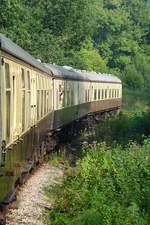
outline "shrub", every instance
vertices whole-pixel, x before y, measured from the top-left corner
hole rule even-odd
[[[59,191],[54,195],[56,199],[54,209],[49,213],[50,219],[49,224],[53,224],[57,225],[61,224],[70,225],[135,225],[148,225],[150,220],[150,195],[149,191],[150,183],[150,139],[146,139],[141,147],[134,142],[129,144],[124,151],[120,145],[114,148],[107,147],[105,143],[101,144],[92,143],[94,144],[84,146],[84,158],[78,162],[76,173],[72,177],[66,178],[63,186],[61,186]]]

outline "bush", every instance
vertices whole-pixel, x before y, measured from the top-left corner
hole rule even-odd
[[[132,106],[130,107],[130,111],[124,109],[124,110],[120,112],[118,116],[110,118],[100,123],[95,126],[95,131],[94,135],[93,140],[100,142],[106,141],[107,145],[113,146],[117,146],[115,145],[120,144],[124,147],[131,141],[135,141],[141,144],[145,138],[149,136],[150,134],[150,110],[149,106],[145,106],[141,103],[136,102],[136,110],[134,105],[133,107],[134,112],[133,110],[132,112]],[[141,107],[143,107],[142,110],[144,111],[141,111]]]
[[[107,147],[105,143],[101,144],[92,143],[94,144],[84,146],[84,158],[78,162],[76,174],[71,177],[65,179],[64,183],[54,195],[56,199],[54,208],[49,215],[49,224],[57,225],[61,224],[68,225],[133,225],[148,225],[150,220],[150,194],[149,190],[150,184],[150,139],[146,139],[141,147],[134,142],[129,144],[124,151],[120,145],[114,148]]]

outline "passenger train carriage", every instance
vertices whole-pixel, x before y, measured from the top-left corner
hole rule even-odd
[[[45,152],[46,145],[45,140],[47,133],[54,131],[83,117],[90,113],[120,109],[121,104],[122,94],[122,85],[120,79],[112,75],[77,70],[66,66],[63,67],[51,64],[42,64],[35,59],[25,51],[1,34],[0,35],[0,120],[0,141],[1,145],[0,154],[0,201],[7,204],[12,198],[17,181],[20,182],[22,177],[28,173],[33,166],[42,156]]]
[[[98,74],[98,73],[76,70],[72,68],[68,67],[61,67],[56,65],[48,64],[44,65],[53,73],[54,77],[53,86],[54,84],[54,103],[53,105],[54,109],[54,113],[53,128],[55,129],[66,124],[84,116],[90,113],[110,109],[118,108],[121,106],[122,90],[121,80],[114,76],[106,74]]]

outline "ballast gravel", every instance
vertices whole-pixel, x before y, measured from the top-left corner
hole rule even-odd
[[[41,166],[31,175],[31,176],[28,180],[20,189],[17,197],[17,201],[9,206],[7,216],[6,214],[7,225],[45,225],[46,223],[45,221],[44,223],[43,215],[46,209],[51,209],[52,207],[50,200],[46,197],[44,191],[44,187],[48,186],[52,186],[58,183],[62,183],[64,173],[62,168],[54,167],[49,164],[45,164]]]

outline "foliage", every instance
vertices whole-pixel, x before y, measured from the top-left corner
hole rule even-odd
[[[93,44],[92,40],[86,40],[81,47],[80,51],[76,51],[71,53],[69,57],[71,60],[68,59],[70,65],[71,64],[76,63],[76,66],[79,68],[84,70],[86,67],[86,70],[91,71],[95,71],[99,72],[99,71],[103,72],[107,72],[108,70],[107,65],[106,67],[107,62],[101,57],[97,49],[95,49]]]
[[[58,225],[62,224],[67,225],[102,225],[106,224],[111,225],[123,225],[127,224],[129,225],[133,224],[138,225],[148,225],[150,218],[149,192],[150,178],[149,180],[150,172],[150,140],[146,139],[141,147],[133,142],[129,144],[124,151],[119,145],[115,148],[106,147],[105,143],[99,144],[94,143],[91,145],[84,146],[84,158],[78,162],[76,174],[71,177],[66,178],[63,186],[53,192],[53,190],[49,190],[56,199],[54,209],[49,214],[49,224]]]
[[[112,146],[116,146],[117,144],[121,144],[124,148],[131,141],[135,141],[139,143],[142,143],[144,139],[150,135],[150,108],[149,103],[147,106],[145,101],[146,97],[144,96],[141,97],[141,93],[137,91],[132,91],[125,90],[123,94],[127,97],[124,100],[125,102],[121,111],[117,116],[109,118],[103,121],[95,126],[95,131],[94,135],[93,140],[100,142],[105,142],[109,145]]]
[[[95,141],[90,144],[84,141],[83,148],[83,158],[78,161],[76,169],[71,172],[67,172],[67,175],[62,186],[56,186],[48,189],[48,196],[54,200],[54,207],[48,216],[48,221],[50,225],[108,225],[133,225],[148,225],[150,218],[149,190],[150,180],[150,140],[149,136],[150,132],[150,111],[148,106],[144,108],[141,100],[145,100],[145,97],[141,98],[140,92],[133,90],[131,96],[131,90],[125,90],[126,100],[128,104],[119,115],[114,118],[110,118],[95,126],[95,134],[94,139]],[[130,98],[130,103],[128,98]],[[131,104],[133,108],[130,107]]]
[[[150,84],[149,80],[150,68],[150,32],[149,28],[150,24],[150,5],[149,0],[95,0],[91,1],[87,0],[76,0],[72,1],[68,0],[34,0],[30,1],[26,0],[1,0],[0,9],[0,31],[20,45],[35,56],[45,62],[49,62],[62,65],[66,64],[86,70],[94,70],[102,72],[110,72],[120,76],[128,87],[136,89],[144,89],[149,94]]]
[[[147,29],[150,24],[150,6],[149,1],[135,0],[128,1],[124,0],[111,0],[107,1],[103,0],[103,7],[99,8],[99,13],[97,30],[94,35],[94,39],[97,47],[100,53],[104,59],[108,62],[107,66],[113,69],[119,69],[120,73],[127,86],[131,88],[140,88],[146,87],[148,92],[149,87],[149,83],[146,77],[149,77],[150,70],[149,65],[149,60],[150,60],[148,51],[149,47],[149,30]]]

